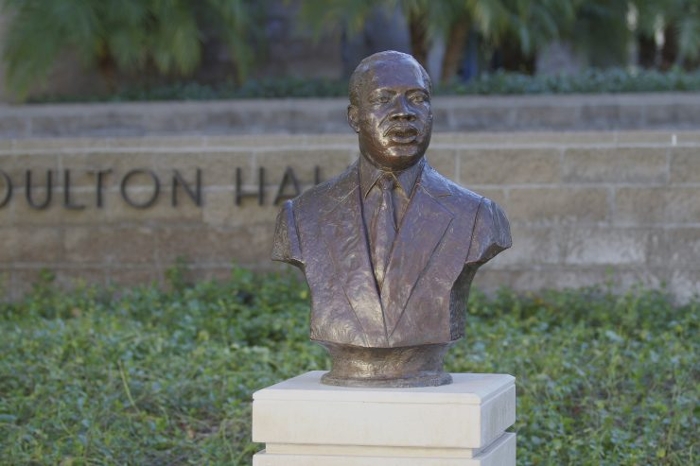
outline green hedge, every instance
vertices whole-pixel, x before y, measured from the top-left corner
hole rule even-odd
[[[434,90],[437,95],[479,95],[613,93],[691,91],[700,91],[700,71],[688,72],[677,70],[665,73],[644,70],[633,72],[620,69],[601,70],[591,69],[576,75],[534,76],[515,73],[497,73],[480,77],[465,83],[458,83]],[[208,100],[251,98],[334,97],[347,96],[347,82],[325,79],[284,78],[276,79],[252,80],[241,86],[226,84],[215,86],[192,83],[178,83],[150,88],[125,88],[111,95],[75,96],[45,96],[33,99],[34,102],[105,101]]]
[[[532,76],[519,74],[499,73],[482,77],[463,84],[458,84],[445,90],[447,93],[488,95],[499,94],[560,94],[583,93],[624,93],[645,92],[700,91],[700,70],[690,73],[678,70],[665,73],[651,70],[634,72],[618,69],[601,70],[590,69],[579,74],[574,75]]]
[[[226,283],[202,282],[187,287],[180,268],[169,273],[171,292],[150,285],[126,291],[81,287],[70,293],[56,292],[47,276],[23,302],[0,304],[0,450],[3,464],[83,465],[88,464],[250,464],[252,454],[263,447],[250,442],[251,392],[303,372],[326,368],[329,362],[322,349],[308,341],[308,289],[291,275],[259,275],[237,268]],[[518,398],[518,465],[697,465],[699,447],[700,349],[700,299],[679,307],[663,292],[638,289],[619,296],[602,287],[574,291],[555,291],[523,295],[504,290],[490,298],[476,291],[470,299],[465,339],[450,351],[446,365],[454,372],[504,372],[517,376]]]

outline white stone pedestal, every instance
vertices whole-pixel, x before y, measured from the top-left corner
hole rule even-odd
[[[313,371],[256,392],[253,396],[253,441],[266,443],[266,449],[254,455],[253,466],[515,466],[515,434],[504,431],[515,422],[515,377],[502,374],[452,374],[453,383],[445,386],[420,388],[352,388],[328,386],[320,384],[321,371]]]

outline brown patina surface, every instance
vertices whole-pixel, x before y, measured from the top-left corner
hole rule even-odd
[[[278,217],[272,258],[298,266],[305,274],[312,296],[310,336],[329,350],[333,366],[322,382],[334,385],[384,387],[430,386],[451,383],[451,378],[443,369],[443,357],[450,345],[464,335],[466,304],[471,281],[480,266],[511,245],[510,227],[502,209],[492,201],[459,186],[436,172],[424,157],[430,141],[433,118],[430,103],[431,83],[426,71],[409,55],[388,50],[363,59],[351,78],[348,122],[358,135],[361,156],[347,171],[285,203]]]

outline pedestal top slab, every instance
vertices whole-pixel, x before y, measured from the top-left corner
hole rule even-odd
[[[481,405],[513,386],[515,381],[513,376],[504,374],[452,373],[453,383],[437,387],[403,388],[358,388],[323,385],[319,382],[325,371],[311,371],[256,392],[252,395],[254,400],[301,401],[327,401],[395,403],[450,404],[468,404]]]
[[[515,422],[516,390],[514,377],[503,374],[452,374],[454,382],[449,385],[415,388],[356,388],[321,385],[322,371],[313,371],[256,392],[253,396],[253,441],[266,443],[273,448],[287,448],[291,445],[329,445],[339,447],[394,447],[459,449],[463,455],[476,454],[498,438]]]

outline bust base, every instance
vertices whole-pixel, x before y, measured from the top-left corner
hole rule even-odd
[[[390,348],[376,348],[352,346],[322,341],[316,341],[327,349],[331,358],[331,370],[321,378],[321,383],[334,386],[381,388],[402,388],[440,386],[452,383],[452,376],[443,370],[443,358],[453,342]]]

